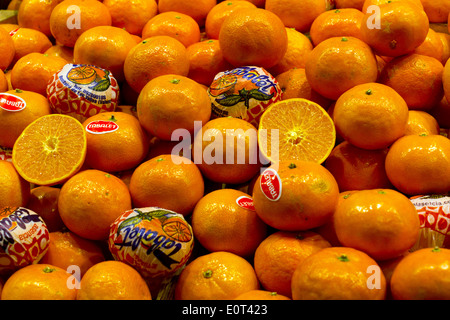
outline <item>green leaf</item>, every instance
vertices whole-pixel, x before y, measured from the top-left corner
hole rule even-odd
[[[17,22],[17,18],[18,10],[0,10],[0,23],[9,23],[16,24]]]
[[[117,231],[117,235],[119,235],[120,231],[125,228],[129,226],[133,226],[137,224],[142,221],[142,217],[139,215],[125,220],[120,224]]]
[[[110,84],[110,83],[109,79],[104,79],[100,81],[94,86],[89,88],[95,91],[104,91],[109,88]]]
[[[235,95],[230,95],[225,97],[225,98],[220,99],[216,99],[216,100],[220,105],[228,107],[233,106],[240,102],[241,100],[241,96],[239,95],[233,94]]]

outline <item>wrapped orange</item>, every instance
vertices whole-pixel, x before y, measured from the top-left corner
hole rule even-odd
[[[127,211],[117,218],[111,226],[108,244],[110,252],[115,259],[126,263],[137,269],[145,279],[170,277],[187,262],[193,250],[194,240],[192,229],[181,214],[165,209],[154,207],[147,207],[145,208],[137,208]]]
[[[229,116],[245,120],[257,127],[261,116],[268,106],[277,101],[281,100],[282,91],[276,79],[268,72],[264,68],[253,66],[243,66],[234,69],[218,73],[211,84],[208,89],[212,107],[212,118],[223,117]]]
[[[31,210],[21,207],[4,207],[0,209],[0,274],[9,274],[20,268],[31,264],[38,263],[40,259],[44,256],[48,249],[49,241],[49,233],[46,224],[38,214]]]
[[[55,73],[47,86],[47,96],[51,106],[53,113],[59,113],[73,116],[82,122],[91,116],[103,112],[115,111],[118,104],[119,94],[119,84],[110,71],[92,65],[74,64],[66,64],[59,72]]]

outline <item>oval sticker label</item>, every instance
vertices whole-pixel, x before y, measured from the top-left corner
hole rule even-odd
[[[248,196],[241,196],[236,199],[236,203],[241,207],[245,209],[249,209],[250,210],[255,211],[255,209],[252,198]]]
[[[20,28],[21,27],[14,29],[9,32],[9,34],[11,37],[15,35],[18,31]]]
[[[23,110],[26,106],[26,102],[20,97],[11,94],[5,93],[0,93],[0,108],[1,108],[7,111],[11,111],[14,112]]]
[[[118,130],[119,126],[113,121],[105,120],[97,120],[91,122],[86,125],[86,131],[93,134],[104,134],[113,132],[117,130]]]
[[[276,170],[269,168],[262,173],[260,181],[260,188],[263,193],[268,199],[272,201],[276,201],[280,199],[282,192],[282,185],[281,180]]]

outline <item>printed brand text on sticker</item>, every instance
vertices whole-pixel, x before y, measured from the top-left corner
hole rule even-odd
[[[252,198],[248,196],[241,196],[236,199],[236,203],[241,207],[245,209],[247,209],[255,211],[255,209]]]
[[[281,180],[276,170],[269,168],[262,173],[260,181],[260,188],[263,193],[269,200],[273,201],[277,201],[281,197],[282,191],[282,185]]]
[[[117,130],[118,130],[119,126],[113,121],[105,120],[97,120],[91,122],[86,125],[86,131],[93,134],[104,134],[113,132]]]
[[[26,106],[26,102],[20,97],[7,93],[0,93],[0,108],[1,108],[7,111],[11,111],[14,112],[23,110]]]

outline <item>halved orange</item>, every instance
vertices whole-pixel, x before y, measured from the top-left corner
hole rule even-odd
[[[324,162],[331,152],[335,145],[336,137],[336,133],[334,123],[328,113],[319,105],[309,100],[296,98],[279,101],[268,107],[261,117],[258,132],[258,141],[261,154],[268,160],[272,162],[276,162],[280,160],[297,160],[312,161],[320,164]]]
[[[84,162],[86,155],[86,135],[83,125],[75,118],[67,115],[57,114],[50,114],[39,118],[28,125],[17,139],[13,148],[12,157],[12,161],[19,174],[26,180],[37,185],[55,185],[63,182],[79,171]]]

